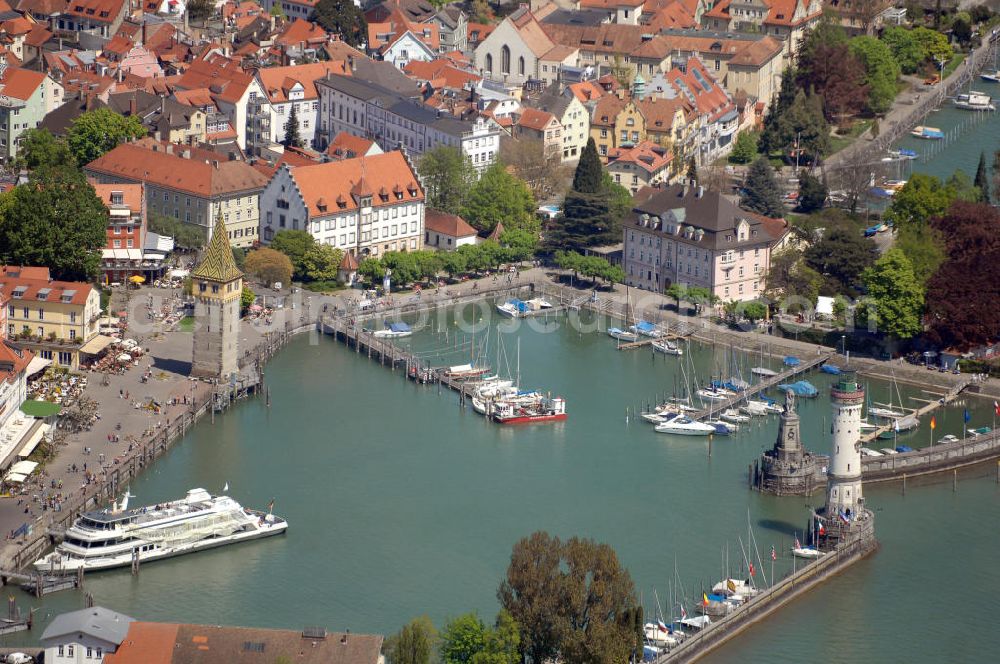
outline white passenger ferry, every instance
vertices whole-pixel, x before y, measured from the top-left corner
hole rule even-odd
[[[55,550],[33,563],[38,572],[58,574],[75,573],[80,567],[87,571],[107,569],[131,565],[134,555],[143,562],[176,556],[200,550],[283,533],[288,525],[285,520],[272,514],[244,508],[229,496],[212,496],[205,489],[197,488],[189,491],[183,499],[157,505],[128,509],[128,493],[123,497],[121,503],[104,510],[83,513],[66,532],[64,539]]]

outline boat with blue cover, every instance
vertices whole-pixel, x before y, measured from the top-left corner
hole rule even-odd
[[[655,338],[660,338],[663,334],[653,323],[646,321],[640,321],[629,328],[631,331],[646,337]]]
[[[384,329],[373,332],[373,336],[379,338],[398,338],[407,337],[412,335],[412,329],[408,324],[401,322],[397,322],[391,323],[387,322]]]
[[[794,383],[778,384],[778,389],[784,392],[786,391],[790,391],[798,397],[803,397],[810,398],[818,396],[818,389],[809,382],[805,380],[801,380]]]

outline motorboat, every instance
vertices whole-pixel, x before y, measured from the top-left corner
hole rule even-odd
[[[540,311],[553,308],[553,304],[543,298],[539,297],[525,301],[530,311]]]
[[[713,594],[719,594],[731,598],[748,599],[761,591],[752,585],[749,580],[727,578],[715,584],[712,589]]]
[[[963,110],[984,111],[995,111],[996,109],[990,96],[984,93],[970,90],[968,93],[958,94],[953,102],[955,107]]]
[[[629,330],[640,335],[651,338],[657,339],[663,336],[663,332],[653,323],[646,321],[639,321],[634,325],[630,326]]]
[[[897,418],[893,418],[893,423],[892,428],[879,434],[878,439],[884,440],[893,439],[899,434],[911,431],[918,428],[920,423],[919,419],[912,414]]]
[[[713,426],[715,429],[715,435],[721,435],[726,436],[731,435],[739,431],[739,427],[736,423],[719,420],[705,420],[704,423]]]
[[[866,457],[878,457],[885,456],[881,453],[866,447],[862,447],[860,450],[861,456]]]
[[[715,427],[711,425],[694,420],[683,415],[678,415],[654,427],[657,432],[681,435],[702,436],[715,433]]]
[[[607,330],[608,335],[620,341],[630,342],[634,342],[638,340],[638,334],[615,327],[612,327]]]
[[[530,310],[530,306],[524,301],[514,298],[496,306],[497,312],[506,317],[513,318],[523,317]]]
[[[826,364],[821,365],[820,370],[825,373],[832,375],[840,375],[842,372],[841,368],[835,365],[830,364],[826,363]]]
[[[890,150],[888,155],[898,160],[916,160],[919,156],[917,152],[913,150],[904,148],[901,148],[897,150]]]
[[[982,80],[994,83],[1000,83],[1000,69],[995,69],[992,71],[985,71],[980,74],[980,77]]]
[[[989,434],[992,428],[983,426],[985,427],[981,427],[973,429],[968,429],[967,431],[970,437],[974,438],[985,435]]]
[[[956,435],[949,434],[944,436],[937,441],[938,444],[946,444],[960,442],[961,438],[960,440]]]
[[[869,415],[886,418],[900,418],[904,416],[904,412],[894,410],[890,408],[872,407],[868,409]]]
[[[48,574],[67,574],[129,566],[136,558],[143,563],[225,545],[284,533],[288,526],[285,520],[271,513],[272,502],[267,512],[246,509],[228,495],[211,496],[205,489],[196,488],[188,491],[185,497],[174,501],[136,508],[128,509],[128,493],[117,503],[106,509],[86,512],[80,515],[66,531],[63,541],[50,553],[34,562],[34,570]]]
[[[412,335],[412,330],[408,324],[401,322],[389,323],[387,322],[384,329],[373,332],[373,336],[377,338],[397,338],[408,337]]]
[[[787,356],[783,358],[783,365],[790,367],[795,367],[801,364],[801,360],[794,356]]]
[[[550,398],[537,396],[527,400],[507,400],[494,402],[492,416],[494,421],[501,424],[525,424],[563,421],[567,419],[566,402],[562,397]]]
[[[673,646],[679,644],[680,639],[674,636],[671,629],[661,621],[657,623],[646,623],[644,626],[644,635],[646,640],[653,645],[658,647]]]
[[[873,431],[879,428],[879,425],[862,420],[860,423],[860,427],[861,431]]]
[[[752,420],[750,416],[742,414],[737,410],[733,409],[728,409],[720,414],[720,419],[731,422],[740,423],[746,423]]]
[[[801,380],[794,383],[786,384],[781,384],[776,387],[783,392],[790,391],[797,397],[803,397],[810,398],[818,396],[818,389],[809,382],[805,380]]]
[[[893,456],[891,455],[896,455],[899,453],[896,449],[892,448],[881,448],[879,451],[884,455]]]
[[[912,136],[927,140],[938,140],[944,138],[944,133],[938,128],[923,126],[916,126],[910,132]]]
[[[645,412],[640,414],[643,419],[654,424],[658,424],[666,421],[671,418],[673,414],[664,414],[653,412],[654,413]]]
[[[778,372],[768,368],[764,367],[755,367],[751,369],[751,374],[762,377],[773,377],[778,375]]]
[[[683,354],[683,350],[678,345],[671,341],[666,339],[656,339],[651,344],[654,351],[670,355],[679,356]]]
[[[757,416],[761,416],[773,413],[783,413],[783,408],[779,405],[771,401],[757,400],[750,399],[739,409],[750,415]]]

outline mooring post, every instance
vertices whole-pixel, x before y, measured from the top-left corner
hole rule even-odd
[[[957,492],[957,469],[956,469],[954,470],[953,471],[953,492]]]
[[[902,495],[904,495],[905,497],[906,489],[906,474],[904,473],[902,477]]]

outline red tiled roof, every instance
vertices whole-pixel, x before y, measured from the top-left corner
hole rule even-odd
[[[46,74],[41,72],[13,67],[8,67],[0,80],[0,94],[26,101],[35,93],[45,80]]]
[[[112,23],[122,11],[125,0],[70,0],[69,4],[66,11],[68,15],[81,17],[91,21],[98,21],[108,23]]]
[[[360,137],[341,131],[334,138],[326,150],[325,154],[332,157],[341,159],[346,158],[352,158],[364,155],[375,145],[374,141]]]
[[[669,165],[673,159],[673,152],[668,148],[664,148],[650,141],[642,141],[631,148],[617,148],[610,151],[608,157],[608,164],[609,168],[616,163],[630,163],[652,174],[656,173]]]
[[[238,61],[222,57],[218,57],[210,59],[195,60],[181,76],[176,85],[182,89],[208,88],[213,95],[228,103],[235,103],[243,96],[253,79],[253,74],[243,71],[239,65]]]
[[[314,100],[319,98],[314,82],[330,73],[351,76],[351,71],[346,66],[344,62],[334,61],[324,61],[315,63],[281,67],[266,67],[258,70],[258,75],[265,92],[272,103],[280,103],[288,101],[288,95],[290,91],[297,83],[303,87],[303,95],[302,100]]]
[[[298,188],[311,217],[319,217],[358,207],[358,202],[353,194],[373,193],[372,206],[377,207],[405,202],[423,201],[425,195],[417,177],[402,153],[397,150],[383,154],[299,167],[289,170]],[[321,207],[320,199],[333,203]]]
[[[18,36],[26,34],[30,32],[36,24],[22,16],[16,18],[7,20],[0,23],[0,29],[10,35]]]
[[[7,382],[12,384],[16,382],[18,377],[27,367],[34,355],[31,351],[19,347],[4,338],[0,343],[0,365],[10,365],[10,370],[0,369],[0,374]]]
[[[91,182],[96,194],[107,207],[110,206],[112,199],[112,193],[121,193],[123,196],[123,204],[133,211],[139,211],[143,208],[144,188],[143,184],[139,183],[135,184],[102,184]]]
[[[556,121],[555,116],[551,113],[528,107],[523,107],[522,112],[517,123],[519,126],[541,132],[546,130],[552,122]]]
[[[296,19],[284,27],[275,39],[275,43],[282,45],[295,46],[304,42],[308,44],[325,42],[330,36],[322,27],[317,24],[299,18]]]
[[[425,220],[424,224],[426,230],[457,238],[463,238],[477,235],[478,231],[468,223],[460,216],[429,208],[425,210]]]
[[[440,58],[430,61],[413,60],[403,67],[403,72],[420,82],[426,82],[440,79],[442,83],[434,87],[446,87],[454,89],[463,89],[467,83],[477,82],[482,79],[478,74],[455,67],[449,60]]]
[[[261,190],[266,183],[266,178],[244,161],[224,161],[216,158],[221,156],[211,152],[161,143],[148,138],[136,142],[122,144],[87,165],[85,169],[88,174],[98,174],[135,182],[142,182],[180,191],[204,198],[239,192]],[[184,153],[190,154],[190,158],[182,157]]]
[[[15,289],[24,288],[17,299],[36,302],[43,301],[38,299],[39,291],[43,289],[51,289],[46,295],[44,301],[55,302],[62,301],[63,296],[69,297],[69,302],[76,305],[84,304],[92,290],[92,286],[85,282],[54,281],[49,278],[49,272],[47,268],[22,268],[15,266],[0,266],[0,291],[4,302],[11,300]]]

